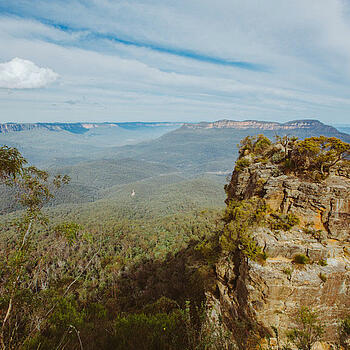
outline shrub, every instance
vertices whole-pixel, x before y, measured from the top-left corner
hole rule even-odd
[[[260,252],[257,256],[257,260],[261,263],[265,263],[268,257],[268,254],[264,251]]]
[[[261,249],[256,242],[251,236],[251,229],[263,222],[265,218],[267,208],[264,200],[253,198],[254,199],[239,201],[231,201],[226,209],[223,219],[225,223],[226,223],[222,234],[220,237],[220,244],[222,249],[229,252],[233,252],[238,249],[250,259],[256,260],[261,253]]]
[[[350,328],[350,315],[347,316],[347,317],[340,322],[339,329],[339,337],[340,343],[343,347],[344,349],[348,349],[349,347]]]
[[[280,151],[276,151],[276,152],[272,154],[271,158],[271,162],[276,164],[281,163],[284,159],[284,153]]]
[[[257,136],[248,136],[241,140],[239,147],[239,150],[240,158],[248,154],[252,154],[256,156],[262,156],[268,153],[268,149],[269,150],[272,143],[267,137],[261,134]]]
[[[289,268],[284,268],[282,272],[287,275],[288,278],[290,279],[292,275],[293,270]]]
[[[74,242],[76,241],[79,232],[82,228],[80,225],[74,222],[65,222],[60,224],[59,224],[54,227],[54,230],[57,235],[63,235],[70,245]]]
[[[187,348],[186,329],[183,316],[180,311],[175,311],[169,314],[161,313],[151,315],[141,314],[130,314],[126,316],[119,316],[115,322],[110,344],[114,345],[113,349],[145,349],[174,349]]]
[[[293,261],[295,263],[304,265],[309,263],[310,261],[310,259],[306,256],[303,254],[298,254],[294,256]]]
[[[235,171],[239,172],[243,170],[248,167],[251,163],[250,162],[247,158],[241,158],[236,161],[235,170]]]
[[[287,338],[300,350],[311,350],[312,347],[316,342],[321,340],[324,332],[324,328],[323,324],[319,320],[317,314],[306,307],[302,307],[299,311],[297,316],[295,320],[298,324],[298,327],[292,329],[287,332]]]
[[[319,276],[322,281],[322,282],[326,282],[327,281],[327,277],[326,274],[325,274],[321,272],[320,272]]]
[[[322,259],[318,261],[318,265],[323,266],[327,266],[328,265],[327,260]]]
[[[331,169],[335,167],[335,166],[348,158],[350,153],[350,144],[342,141],[334,137],[329,137],[322,136],[318,137],[312,137],[296,143],[294,148],[291,153],[291,157],[295,172],[298,174],[304,175],[315,181],[319,181],[325,179],[329,174]]]
[[[168,314],[179,308],[179,306],[177,302],[171,299],[164,296],[160,297],[156,302],[149,304],[147,304],[143,309],[144,314],[148,314],[167,313]]]
[[[221,247],[218,240],[218,235],[215,235],[215,236],[209,239],[207,239],[197,244],[194,249],[197,252],[201,255],[209,265],[212,265],[216,263],[220,255],[221,249]]]
[[[272,213],[270,216],[269,223],[271,228],[275,230],[281,230],[288,231],[294,226],[299,224],[300,222],[299,218],[295,215],[293,213],[283,214]]]
[[[344,335],[349,336],[350,336],[350,315],[345,318],[345,319],[341,321],[341,331]]]
[[[303,228],[303,232],[306,234],[311,236],[318,241],[322,241],[323,237],[323,231],[321,230],[317,230],[314,228],[310,226],[313,224],[307,224],[305,228]]]

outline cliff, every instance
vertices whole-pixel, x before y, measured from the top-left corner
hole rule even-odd
[[[350,178],[346,172],[341,171],[341,167],[331,170],[326,178],[319,181],[313,181],[295,172],[282,171],[281,164],[255,158],[244,149],[240,159],[246,160],[245,167],[236,167],[229,184],[226,188],[228,208],[231,203],[249,201],[256,197],[266,204],[266,218],[262,224],[252,226],[249,231],[250,236],[261,248],[261,259],[251,259],[244,254],[241,241],[235,249],[224,252],[215,266],[216,276],[216,287],[207,295],[209,304],[212,308],[211,316],[215,319],[222,318],[226,326],[232,333],[235,342],[240,349],[255,349],[258,344],[266,349],[282,349],[287,343],[286,332],[295,326],[296,315],[303,306],[317,312],[325,328],[322,340],[314,349],[331,349],[330,344],[339,343],[339,322],[350,314]],[[234,224],[228,220],[227,227]],[[265,148],[276,148],[276,144]],[[343,347],[346,343],[346,339],[342,339]],[[290,349],[297,349],[291,345]]]
[[[183,129],[229,129],[246,130],[250,129],[260,131],[262,132],[267,131],[285,132],[289,134],[294,134],[298,131],[303,131],[305,135],[304,137],[315,135],[335,136],[347,142],[350,142],[350,135],[341,132],[336,129],[317,120],[312,120],[307,119],[303,120],[295,120],[284,123],[260,121],[256,120],[246,120],[242,121],[228,120],[222,120],[211,122],[191,123],[187,123],[182,126]]]
[[[49,131],[65,131],[76,134],[82,134],[87,132],[91,129],[99,128],[102,127],[117,128],[119,127],[127,129],[134,129],[142,127],[149,127],[147,128],[156,127],[179,126],[183,123],[171,122],[105,122],[100,123],[82,122],[78,122],[76,123],[0,123],[0,134],[4,133],[24,131],[35,130],[39,129]]]

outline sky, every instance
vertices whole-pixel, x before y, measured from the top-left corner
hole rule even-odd
[[[298,119],[318,119],[326,123],[339,124],[350,124],[350,0],[90,0],[0,0],[0,122],[149,121],[209,121],[221,119],[243,120],[248,119],[271,120],[282,122]]]

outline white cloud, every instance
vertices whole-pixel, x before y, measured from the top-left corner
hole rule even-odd
[[[63,78],[54,88],[38,92],[30,89],[17,91],[9,95],[7,90],[0,90],[0,101],[4,117],[15,121],[24,116],[29,120],[70,118],[77,120],[160,120],[165,119],[182,120],[230,118],[265,119],[283,120],[314,117],[326,122],[347,122],[350,106],[350,4],[349,0],[298,0],[290,1],[270,0],[266,2],[255,0],[244,2],[237,0],[222,0],[215,2],[208,0],[146,0],[126,0],[121,2],[110,0],[60,0],[44,1],[18,0],[8,4],[9,12],[0,14],[0,46],[7,49],[0,52],[0,62],[8,61],[14,57],[25,57],[41,67],[49,67]],[[214,59],[255,63],[267,67],[266,71],[251,70],[217,64]],[[213,57],[212,64],[195,57]],[[4,84],[0,69],[0,87]],[[81,101],[75,104],[64,101]]]
[[[16,57],[10,61],[4,63],[0,63],[0,88],[17,89],[30,89],[43,87],[57,80],[58,74],[52,70],[48,68],[43,68],[39,67],[32,62],[28,60],[21,59]]]

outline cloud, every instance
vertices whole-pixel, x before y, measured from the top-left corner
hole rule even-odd
[[[32,62],[28,60],[21,59],[16,57],[10,61],[4,63],[0,63],[0,88],[15,89],[27,89],[40,88],[52,83],[57,80],[58,74],[52,70],[48,68],[43,68],[39,67]]]
[[[0,101],[4,118],[15,121],[24,116],[29,120],[56,120],[66,118],[73,120],[211,120],[221,118],[270,119],[283,120],[314,117],[326,122],[332,121],[343,122],[348,120],[350,106],[350,2],[346,0],[321,0],[322,6],[313,0],[296,0],[288,2],[252,0],[243,3],[238,0],[223,0],[216,2],[209,0],[146,0],[128,0],[116,2],[111,0],[60,0],[44,1],[19,0],[0,5],[0,46],[7,49],[0,52],[0,62],[8,61],[14,57],[25,57],[41,67],[49,67],[60,74],[62,78],[55,88],[38,91],[32,89],[18,90],[14,95],[0,89]],[[4,83],[0,74],[0,87]]]

